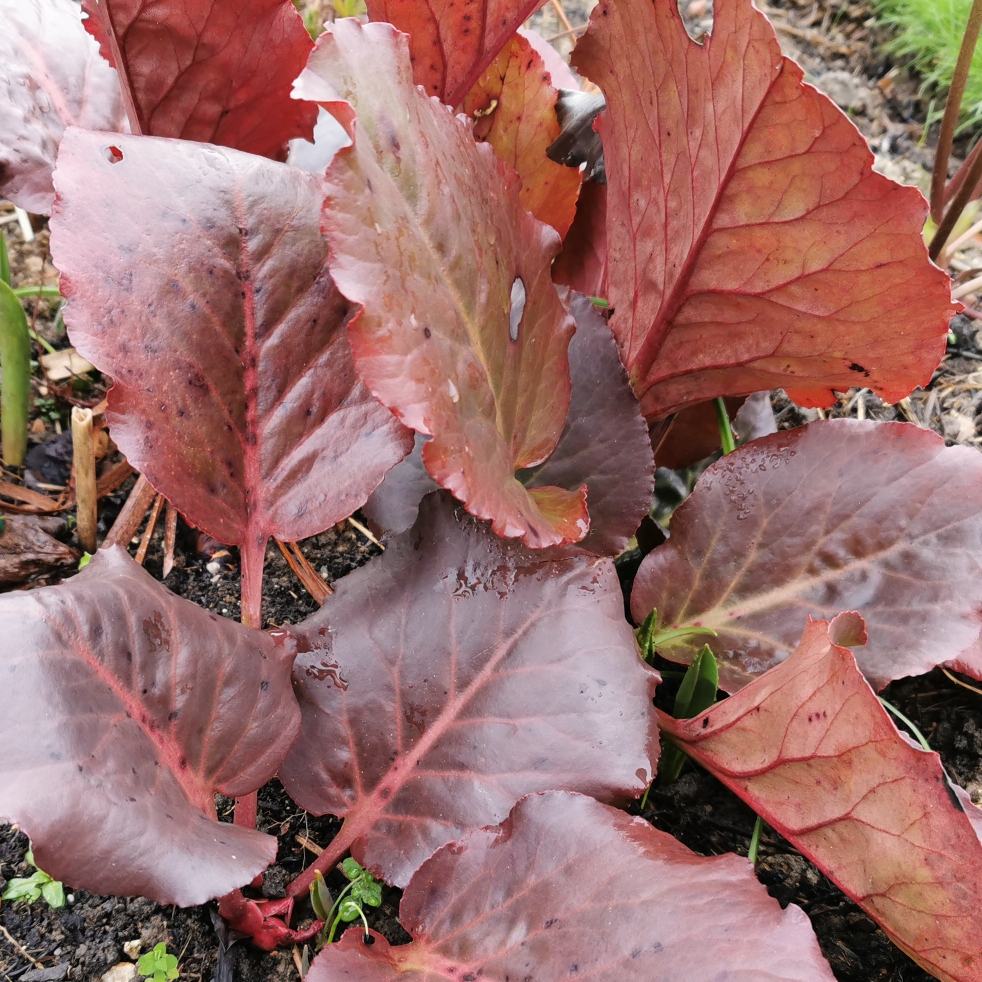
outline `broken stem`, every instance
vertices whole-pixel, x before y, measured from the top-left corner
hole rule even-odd
[[[91,409],[76,407],[72,409],[71,418],[75,480],[77,535],[79,544],[86,553],[94,554],[97,547],[97,504],[98,498],[95,463],[95,451],[93,427],[93,415]]]

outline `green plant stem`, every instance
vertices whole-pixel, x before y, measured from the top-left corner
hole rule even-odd
[[[757,858],[764,822],[760,815],[757,815],[748,851],[748,858],[754,866],[756,864]]]
[[[890,703],[881,697],[877,697],[883,706],[898,719],[908,726],[921,745],[923,749],[930,751],[931,747],[917,726],[906,716]]]
[[[724,401],[722,397],[717,397],[714,401],[722,448],[724,454],[732,453],[735,448],[735,442],[727,410]]]
[[[982,153],[973,160],[971,166],[965,176],[964,181],[948,207],[929,246],[929,255],[932,260],[936,260],[947,242],[959,218],[970,200],[975,189],[982,178]]]
[[[5,235],[0,231],[0,282],[5,283],[8,287],[10,284],[10,270]]]
[[[930,201],[932,218],[940,226],[943,218],[945,185],[947,181],[947,170],[964,94],[982,23],[982,0],[974,0],[964,33],[954,73],[947,97],[932,174]]]
[[[52,345],[34,331],[29,329],[29,335],[32,340],[42,346],[48,354],[55,354],[56,350]]]
[[[0,370],[2,374],[2,388],[0,392],[0,438],[3,462],[7,467],[19,468],[23,466],[27,444],[28,422],[31,399],[31,343],[28,323],[19,299],[6,283],[0,282]]]
[[[26,286],[24,287],[13,288],[13,293],[20,298],[40,298],[61,300],[62,296],[58,287],[42,287]]]

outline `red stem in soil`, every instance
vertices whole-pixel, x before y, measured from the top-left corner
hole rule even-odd
[[[357,838],[361,831],[346,821],[339,832],[313,864],[296,877],[287,887],[287,895],[295,898],[306,893],[318,870],[324,874],[339,862],[348,852],[353,841]]]
[[[240,546],[241,584],[241,624],[261,630],[262,624],[262,589],[263,569],[267,538],[263,536],[260,541],[253,540],[249,531]]]
[[[257,826],[257,812],[258,792],[254,791],[250,794],[235,799],[234,817],[233,821],[235,825],[254,830]]]

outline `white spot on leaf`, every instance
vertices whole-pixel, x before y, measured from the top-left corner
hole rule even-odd
[[[511,287],[511,306],[509,326],[509,336],[512,341],[517,341],[519,328],[524,312],[526,301],[526,291],[524,283],[520,277],[516,277]]]

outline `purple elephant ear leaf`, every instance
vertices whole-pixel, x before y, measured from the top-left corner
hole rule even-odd
[[[345,331],[350,309],[326,270],[327,246],[320,232],[321,181],[301,170],[238,151],[147,137],[106,135],[73,130],[66,135],[55,178],[59,196],[52,222],[52,252],[62,278],[70,337],[81,354],[114,379],[107,416],[113,437],[130,462],[193,523],[220,541],[242,546],[244,615],[252,617],[259,607],[262,563],[268,536],[290,542],[316,534],[353,513],[411,447],[411,433],[375,400],[356,376]],[[126,201],[127,222],[118,221],[119,202]]]
[[[197,905],[246,884],[276,857],[275,838],[217,821],[213,792],[242,797],[269,781],[294,741],[301,720],[289,678],[295,648],[284,631],[273,637],[223,619],[171,594],[118,548],[99,551],[84,570],[65,584],[0,597],[0,633],[19,642],[4,646],[0,661],[6,708],[0,716],[0,819],[18,823],[31,838],[38,866],[72,886],[100,894],[143,895],[163,904]]]
[[[311,966],[308,982],[413,982],[445,980],[527,980],[561,982],[579,977],[596,982],[709,982],[724,979],[752,979],[773,982],[831,982],[834,978],[805,914],[793,904],[784,911],[755,878],[748,860],[734,855],[702,857],[648,823],[579,794],[556,792],[523,797],[500,827],[480,829],[437,851],[414,876],[403,896],[399,918],[414,939],[410,944],[393,947],[376,934],[373,946],[364,945],[362,928],[348,930],[338,944],[327,945]]]
[[[54,196],[51,176],[63,131],[74,124],[92,130],[122,130],[125,124],[117,73],[100,55],[98,46],[84,29],[79,6],[71,0],[0,0],[0,185],[0,195],[29,212],[49,215]]]
[[[707,626],[718,634],[678,637],[659,650],[667,658],[685,663],[707,642],[720,661],[720,686],[731,693],[785,658],[795,648],[807,616],[829,619],[844,611],[859,611],[869,628],[869,644],[854,651],[861,670],[877,689],[900,677],[923,674],[939,664],[954,663],[982,678],[979,660],[970,654],[982,626],[982,456],[972,449],[946,446],[938,435],[909,424],[832,419],[749,442],[711,466],[672,518],[670,540],[647,556],[637,574],[631,604],[637,623],[657,609],[660,631]]]
[[[344,827],[317,863],[327,869],[350,848],[356,860],[401,887],[433,850],[468,830],[501,821],[519,797],[533,790],[575,789],[609,801],[624,802],[644,792],[657,751],[651,699],[659,676],[639,659],[633,635],[623,616],[623,602],[612,562],[588,556],[549,562],[539,552],[500,539],[442,492],[425,498],[414,529],[390,541],[383,556],[341,580],[320,611],[296,627],[301,650],[293,675],[304,718],[301,736],[279,773],[287,792],[307,811],[344,817]],[[311,870],[291,885],[291,893],[302,891],[313,874]]]

